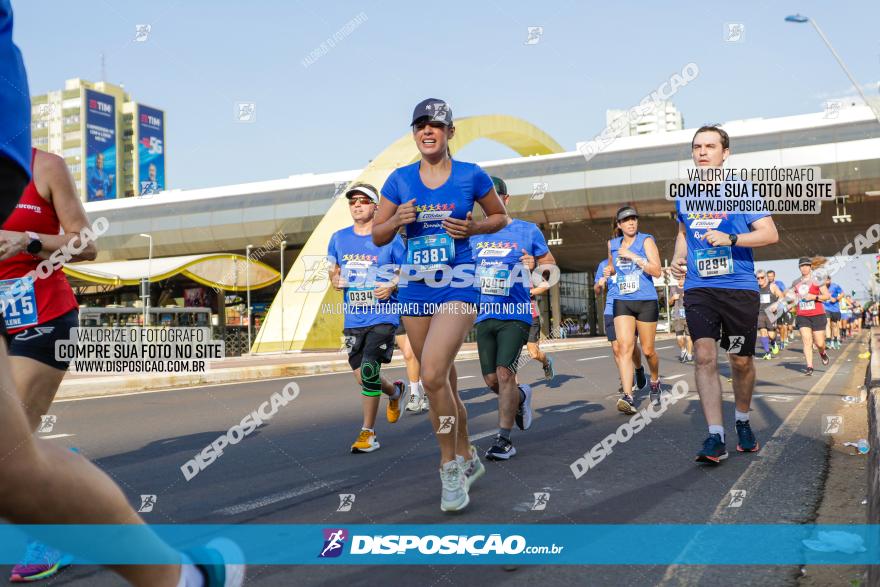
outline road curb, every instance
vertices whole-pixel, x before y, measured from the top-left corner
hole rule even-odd
[[[184,373],[154,374],[147,376],[101,377],[86,377],[63,380],[55,399],[73,399],[109,396],[149,391],[169,390],[196,386],[243,382],[279,378],[308,376],[351,371],[348,362],[341,354],[341,359],[296,363],[261,365],[214,369],[205,373],[195,374]],[[559,340],[540,344],[545,351],[554,351],[599,348],[607,346],[606,338],[597,337],[586,339]],[[476,349],[460,351],[455,360],[471,360],[479,358]],[[404,362],[401,354],[397,351],[388,367],[403,366]],[[673,337],[667,335],[658,335],[658,341]]]

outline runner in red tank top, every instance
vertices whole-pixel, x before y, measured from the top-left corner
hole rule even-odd
[[[6,294],[2,308],[10,338],[9,351],[12,377],[32,430],[37,428],[46,413],[69,366],[69,362],[55,361],[55,341],[69,339],[71,329],[78,325],[78,303],[64,273],[59,269],[22,287],[17,283],[57,250],[76,239],[89,222],[67,167],[61,157],[32,149],[32,177],[15,209],[0,229],[0,295]],[[53,575],[69,562],[60,552],[41,545],[30,545],[31,550],[42,549],[41,564],[18,564],[12,570],[11,581],[39,580]],[[95,244],[91,242],[72,260],[93,260],[96,255]],[[15,290],[14,300],[7,294]]]
[[[822,302],[831,298],[830,293],[820,277],[814,275],[813,270],[824,265],[824,258],[814,258],[802,257],[799,261],[799,269],[802,276],[792,284],[791,288],[798,298],[797,309],[796,326],[800,332],[806,364],[805,374],[809,376],[813,374],[812,358],[813,342],[816,346],[823,364],[828,365],[829,361],[825,347],[825,331],[827,319]]]

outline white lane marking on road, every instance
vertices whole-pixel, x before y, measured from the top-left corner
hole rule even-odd
[[[675,348],[673,345],[668,345],[670,346],[655,347],[655,350],[663,350]]]
[[[277,493],[240,504],[219,509],[214,511],[215,514],[228,515],[235,515],[247,512],[313,492],[346,481],[341,479],[328,482],[314,482],[298,489]]]
[[[487,437],[494,436],[498,432],[495,430],[491,430],[482,433],[476,434],[469,436],[469,440],[473,442]]]
[[[557,409],[559,410],[554,410],[554,412],[559,413],[565,413],[573,411],[579,409],[587,407],[588,404],[580,404],[578,405],[570,406],[565,408]]]
[[[38,438],[43,439],[53,439],[69,437],[75,436],[74,434],[66,433],[60,433],[62,434],[57,434],[42,436],[38,436]]]
[[[675,379],[686,376],[686,374],[674,374],[676,375],[666,376],[662,377],[662,379],[669,380]]]
[[[467,375],[465,376],[459,376],[458,379],[459,380],[473,378],[476,376],[472,375]]]
[[[817,403],[836,373],[845,362],[841,360],[836,362],[810,390],[806,393],[775,431],[758,453],[759,458],[752,461],[731,487],[755,494],[758,488],[772,472],[780,470],[777,465],[783,453],[787,441],[793,437],[813,407]],[[668,566],[660,585],[694,585],[699,583],[706,567],[673,564]],[[723,498],[706,524],[715,524],[732,523],[741,508],[727,508],[728,497]],[[687,559],[690,552],[701,544],[698,536],[681,551],[679,560]]]
[[[577,363],[578,362],[591,360],[605,358],[609,357],[611,355],[601,355],[599,356],[576,359]]]

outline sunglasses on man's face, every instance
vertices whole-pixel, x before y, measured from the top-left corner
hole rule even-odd
[[[371,199],[364,197],[357,197],[349,199],[349,205],[351,206],[357,203],[364,205],[369,205],[373,203]]]

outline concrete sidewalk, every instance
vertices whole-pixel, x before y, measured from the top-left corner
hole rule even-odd
[[[157,390],[278,378],[315,375],[319,374],[350,371],[346,354],[341,352],[306,352],[236,357],[211,362],[208,371],[204,373],[155,373],[123,376],[67,373],[55,398],[64,399],[106,396],[151,390]],[[540,347],[546,351],[599,348],[608,347],[606,337],[591,337],[543,341]],[[477,359],[476,343],[465,343],[457,356],[458,360]],[[395,352],[390,366],[403,366],[403,358],[399,350]],[[657,334],[657,341],[673,338],[668,334]]]

